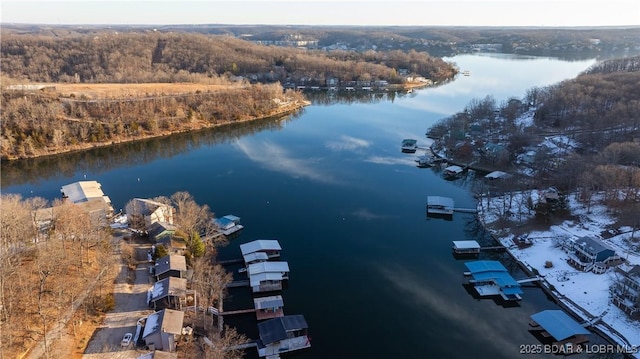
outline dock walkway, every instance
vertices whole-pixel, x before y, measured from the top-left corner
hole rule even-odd
[[[241,280],[239,281],[233,281],[227,284],[226,287],[229,288],[246,287],[250,286],[250,281],[248,280]]]

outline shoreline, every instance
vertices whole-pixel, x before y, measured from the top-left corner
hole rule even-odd
[[[125,139],[94,143],[85,143],[73,148],[65,148],[46,153],[22,157],[8,158],[2,158],[1,162],[5,163],[23,160],[32,159],[84,151],[99,148],[103,148],[120,144],[170,136],[176,134],[186,133],[222,127],[230,125],[243,123],[285,116],[289,114],[297,112],[307,106],[311,105],[311,101],[305,101],[276,110],[268,115],[243,119],[234,121],[228,121],[212,124],[199,124],[195,127],[171,131],[164,131],[160,133],[132,137]]]
[[[517,263],[518,267],[529,277],[539,276],[543,279],[539,282],[535,284],[558,306],[575,318],[579,318],[582,322],[591,321],[599,317],[593,314],[588,310],[579,305],[570,297],[558,291],[553,284],[548,281],[545,275],[540,275],[536,269],[527,262],[522,260],[512,251],[513,247],[505,245],[505,241],[509,241],[509,238],[502,238],[498,237],[493,229],[488,225],[484,219],[484,210],[481,203],[477,204],[478,211],[476,217],[484,229],[496,243],[505,247],[505,251],[509,256],[513,260]],[[595,321],[592,325],[587,326],[591,331],[597,334],[613,345],[626,348],[635,348],[634,344],[629,342],[629,340],[617,330],[604,320],[600,319]],[[639,353],[624,353],[625,357],[634,358],[640,358]]]

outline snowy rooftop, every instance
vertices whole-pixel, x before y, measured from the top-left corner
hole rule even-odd
[[[555,290],[563,303],[572,309],[575,315],[585,322],[602,315],[602,319],[596,326],[619,345],[640,346],[640,321],[629,319],[622,310],[610,303],[609,289],[619,275],[612,267],[603,274],[579,271],[567,263],[568,255],[562,248],[563,242],[584,237],[595,238],[613,249],[631,265],[640,265],[640,255],[631,240],[631,228],[619,228],[615,235],[605,240],[600,238],[600,234],[616,222],[608,215],[606,206],[592,205],[589,211],[572,196],[566,197],[573,216],[581,220],[568,220],[558,225],[552,225],[546,230],[529,232],[528,237],[533,243],[531,247],[519,249],[513,242],[514,234],[507,231],[494,234],[513,256],[531,269],[536,269],[544,279],[544,285]],[[478,204],[479,216],[484,222],[489,224],[497,220],[501,206],[501,199],[495,197],[488,200],[484,197]],[[517,205],[520,209],[513,209],[510,218],[514,223],[532,218],[535,214],[524,206]],[[513,200],[514,204],[527,202],[523,195],[518,195]],[[535,203],[538,195],[535,191],[531,194]],[[613,328],[619,335],[606,326]],[[640,358],[639,352],[635,357]]]

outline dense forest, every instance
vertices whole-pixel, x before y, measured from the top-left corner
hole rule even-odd
[[[291,90],[284,91],[279,84],[256,85],[249,87],[229,87],[224,90],[182,94],[166,94],[152,93],[147,97],[131,99],[127,97],[100,100],[64,97],[44,92],[4,91],[2,95],[3,111],[1,145],[2,159],[24,158],[132,140],[209,127],[217,125],[270,116],[297,109],[304,100],[301,93]]]
[[[288,80],[298,83],[303,78],[323,84],[324,79],[333,78],[345,81],[369,80],[384,80],[394,84],[405,81],[398,73],[398,69],[412,70],[415,76],[422,76],[435,81],[442,81],[450,78],[457,72],[454,67],[438,58],[414,51],[390,51],[364,55],[355,51],[342,51],[335,53],[288,47],[265,46],[229,36],[195,34],[191,33],[163,33],[151,31],[122,33],[103,30],[91,34],[57,37],[6,32],[2,34],[1,47],[2,73],[10,77],[27,79],[40,82],[116,82],[120,83],[185,81],[186,74],[199,74],[214,76],[225,74],[259,79],[265,82],[279,81],[283,83]]]

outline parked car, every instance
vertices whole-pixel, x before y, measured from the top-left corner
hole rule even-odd
[[[126,333],[123,338],[121,342],[121,346],[126,347],[128,347],[130,344],[133,336],[132,333]]]

